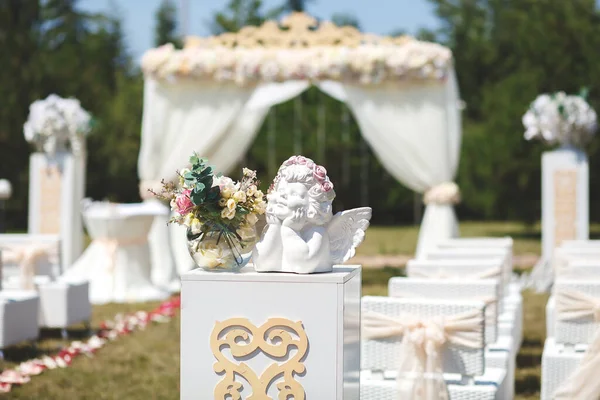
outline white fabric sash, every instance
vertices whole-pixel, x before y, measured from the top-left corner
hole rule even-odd
[[[34,278],[36,271],[36,267],[37,263],[43,260],[50,261],[49,252],[53,250],[50,245],[32,244],[27,246],[18,246],[3,248],[2,260],[5,262],[19,264],[19,266],[21,277],[20,281],[22,290],[34,290]]]
[[[411,273],[410,276],[415,278],[438,279],[466,280],[471,279],[475,280],[482,279],[489,279],[503,276],[502,275],[502,267],[493,267],[486,270],[462,274],[451,273],[439,269],[433,272],[428,271],[422,268],[411,269]]]
[[[600,368],[600,328],[596,333],[581,362],[575,370],[563,383],[555,392],[553,398],[556,400],[571,400],[575,399],[590,400],[600,398],[600,380],[597,379]],[[560,291],[555,294],[556,298],[556,302],[557,318],[561,320],[575,320],[587,318],[600,323],[600,299],[580,292],[572,291]]]
[[[498,301],[497,297],[491,296],[460,296],[456,297],[452,297],[452,300],[463,301],[476,301],[483,302],[486,306],[486,322],[489,324],[496,324],[497,320],[497,307],[491,308],[492,305],[497,305]],[[420,294],[408,292],[394,292],[392,297],[397,298],[422,298],[427,296]]]
[[[368,312],[363,315],[362,326],[362,334],[365,339],[384,339],[402,336],[399,352],[397,369],[398,399],[429,400],[449,400],[449,395],[443,375],[443,347],[447,344],[453,344],[474,349],[483,347],[483,321],[480,311],[476,310],[444,318],[440,316],[423,319],[407,313],[403,314],[398,317],[391,317],[375,312]]]
[[[117,239],[119,238],[100,238],[94,239],[94,242],[99,244],[103,246],[106,250],[108,257],[109,261],[108,270],[111,274],[114,273],[115,268],[116,264],[116,254],[118,247],[133,246],[146,244],[148,240],[147,236],[143,236],[141,237]]]
[[[460,203],[461,197],[459,188],[457,184],[453,182],[446,182],[435,186],[425,191],[423,198],[423,203],[427,205],[431,204],[446,205],[454,205]]]
[[[555,295],[557,319],[561,321],[569,321],[583,319],[589,319],[600,322],[600,299],[584,293],[576,291],[565,291],[561,290],[556,292]]]

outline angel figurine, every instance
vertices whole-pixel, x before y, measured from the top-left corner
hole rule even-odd
[[[366,207],[344,211],[333,215],[331,206],[336,195],[325,168],[302,156],[293,156],[282,164],[267,195],[266,225],[261,238],[253,252],[253,260],[256,271],[263,272],[279,271],[306,274],[310,273],[331,272],[334,264],[341,264],[354,256],[356,247],[362,243],[372,214],[371,208]]]

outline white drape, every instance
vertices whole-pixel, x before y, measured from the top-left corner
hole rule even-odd
[[[231,123],[237,118],[253,91],[254,87],[241,87],[231,84],[225,84],[188,81],[171,82],[167,83],[146,79],[144,91],[144,110],[142,124],[141,146],[138,162],[138,174],[140,178],[140,195],[145,199],[149,199],[148,189],[159,190],[161,179],[172,180],[176,178],[176,171],[186,165],[188,158],[194,150],[204,156],[208,150],[218,145]],[[159,286],[175,289],[177,285],[177,275],[174,261],[169,244],[170,235],[165,218],[157,218],[153,224],[149,237],[151,251],[153,283]]]
[[[443,86],[436,83],[427,84],[381,85],[375,87],[352,85],[333,82],[322,82],[319,87],[331,96],[347,103],[355,116],[363,135],[385,168],[400,182],[416,192],[423,193],[439,187],[448,186],[455,177],[459,159],[462,132],[460,112],[458,104],[458,88],[455,75],[453,72]],[[458,235],[458,224],[451,199],[455,196],[449,196],[446,202],[432,203],[427,205],[420,230],[417,254],[417,259],[438,242]]]
[[[226,84],[187,81],[175,82],[158,82],[148,79],[145,85],[141,148],[139,160],[140,191],[143,197],[148,188],[158,188],[161,178],[173,179],[177,169],[184,166],[192,150],[209,159],[216,169],[227,173],[243,156],[254,139],[270,108],[274,105],[288,100],[298,95],[310,86],[308,81],[293,81],[281,83],[267,83],[254,87],[242,87]],[[454,179],[460,151],[461,131],[456,79],[453,72],[445,83],[360,86],[328,81],[316,84],[319,88],[336,99],[346,102],[354,114],[365,138],[386,169],[399,181],[413,190],[423,193],[446,186]],[[153,264],[153,281],[158,285],[165,286],[176,281],[176,274],[189,270],[193,265],[185,246],[184,229],[176,226],[166,227],[166,220],[156,220],[150,235]],[[426,209],[420,231],[417,256],[422,255],[438,241],[458,235],[458,225],[451,200],[429,204]],[[168,247],[169,240],[173,251]]]
[[[142,144],[138,166],[141,183],[141,195],[149,188],[156,187],[161,179],[174,179],[176,170],[182,168],[193,150],[206,159],[219,171],[227,173],[234,167],[248,150],[271,107],[295,97],[308,88],[309,83],[305,81],[292,81],[281,83],[267,83],[254,87],[186,82],[160,83],[148,79],[145,86],[144,113],[142,132]],[[167,227],[165,218],[158,218],[153,225],[149,238],[152,251],[153,269],[153,283],[162,286],[176,287],[176,276],[192,268],[193,262],[188,253],[185,240],[185,228],[174,225]]]

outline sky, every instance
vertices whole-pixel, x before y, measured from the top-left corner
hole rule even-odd
[[[412,34],[416,33],[419,28],[427,28],[434,29],[438,27],[438,23],[433,13],[433,9],[427,0],[314,0],[308,3],[307,12],[322,19],[330,19],[334,13],[350,13],[359,19],[363,31],[378,34],[389,34],[400,29]],[[155,14],[161,0],[80,0],[79,7],[83,10],[91,12],[106,12],[119,15],[123,20],[127,46],[134,58],[139,59],[145,51],[153,46],[153,34],[155,19]],[[189,34],[204,36],[211,34],[208,27],[214,14],[224,9],[229,0],[187,0],[188,5],[187,18],[189,29]],[[281,4],[283,0],[263,0],[265,11]],[[182,0],[175,0],[177,4],[181,4]]]

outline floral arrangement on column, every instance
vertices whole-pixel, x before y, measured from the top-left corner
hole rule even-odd
[[[65,150],[69,147],[74,154],[81,154],[85,149],[85,137],[91,132],[92,120],[91,115],[81,107],[79,100],[72,98],[63,98],[52,93],[45,99],[36,101],[31,104],[28,118],[23,127],[24,134],[26,141],[35,145],[37,151],[52,155],[61,150]]]
[[[522,118],[523,124],[526,130],[524,136],[526,140],[539,139],[550,144],[557,144],[568,147],[572,146],[580,148],[587,144],[593,137],[597,129],[597,116],[595,110],[586,102],[587,91],[583,90],[579,95],[568,95],[563,92],[551,94],[542,94],[536,98]]]
[[[211,270],[239,269],[249,261],[252,249],[257,239],[255,226],[260,216],[265,213],[267,204],[262,191],[257,188],[259,184],[255,171],[243,167],[243,178],[237,182],[228,177],[214,174],[213,168],[195,154],[188,159],[192,167],[178,171],[179,183],[161,181],[164,187],[160,193],[153,193],[159,198],[169,201],[175,216],[169,221],[187,227],[188,248],[191,256],[199,267]]]

